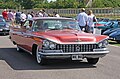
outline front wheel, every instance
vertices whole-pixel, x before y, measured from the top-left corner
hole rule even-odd
[[[91,64],[96,64],[99,60],[99,58],[87,58],[88,63]]]
[[[45,59],[43,58],[42,57],[39,51],[38,46],[36,49],[36,60],[38,64],[43,65],[46,63]]]

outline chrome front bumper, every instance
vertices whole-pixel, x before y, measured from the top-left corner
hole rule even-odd
[[[97,58],[102,57],[109,53],[110,52],[106,49],[108,48],[105,48],[101,49],[94,49],[93,52],[64,52],[61,50],[42,50],[38,53],[44,58],[69,58],[73,56],[71,55],[80,55],[82,59],[83,58]]]

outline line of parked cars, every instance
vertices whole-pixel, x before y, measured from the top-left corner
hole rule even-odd
[[[7,23],[1,14],[0,17],[0,35],[5,35],[9,34],[9,29],[10,31],[9,26],[10,26],[8,22]]]
[[[120,42],[120,21],[118,20],[113,20],[107,19],[107,22],[106,20],[102,20],[98,21],[98,25],[97,23],[95,27],[102,30],[102,32],[100,32],[104,35],[110,36],[109,37],[109,39],[117,41],[119,44]]]

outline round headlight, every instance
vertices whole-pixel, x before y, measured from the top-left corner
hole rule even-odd
[[[46,40],[43,41],[43,46],[45,47],[49,47],[50,42]]]
[[[105,40],[101,42],[97,45],[100,47],[105,47],[109,44],[108,40]]]
[[[49,46],[52,50],[53,49],[56,48],[56,44],[55,44],[51,42]]]
[[[107,47],[105,46],[109,44],[108,40],[104,40],[103,42],[103,46],[105,47]]]
[[[3,31],[3,29],[0,29],[0,31]]]

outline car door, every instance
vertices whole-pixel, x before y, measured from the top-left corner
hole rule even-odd
[[[32,25],[31,23],[30,25],[31,21],[25,21],[27,22],[23,25],[27,28],[25,29],[27,30],[23,31],[22,36],[23,40],[22,38],[23,43],[23,47],[26,51],[31,52],[32,52],[32,45],[34,41],[32,38],[33,37],[32,30]]]
[[[10,37],[14,43],[15,43],[19,46],[22,47],[23,43],[23,32],[26,31],[22,28],[20,27],[22,26],[17,27],[16,25],[15,27],[11,27],[10,30]]]

